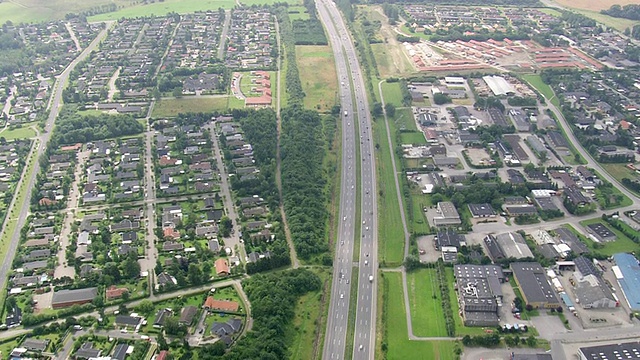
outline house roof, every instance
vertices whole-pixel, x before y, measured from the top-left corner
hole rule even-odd
[[[226,259],[221,258],[215,261],[216,274],[229,274],[230,271],[228,263]]]
[[[216,310],[220,310],[225,311],[234,312],[238,311],[239,307],[238,303],[234,301],[222,300],[215,300],[212,296],[208,296],[204,303],[204,307],[209,309]]]
[[[78,289],[70,290],[66,290],[55,291],[52,298],[52,305],[67,303],[72,302],[91,301],[96,297],[98,292],[96,287],[92,287],[90,288]]]

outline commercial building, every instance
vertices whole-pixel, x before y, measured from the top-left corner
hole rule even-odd
[[[636,341],[635,342],[631,342],[583,347],[579,348],[578,355],[581,360],[605,360],[632,359],[630,360],[640,359],[640,342]]]
[[[501,234],[497,235],[495,239],[502,252],[506,258],[513,258],[517,259],[530,258],[534,258],[532,251],[529,249],[523,236],[518,233],[512,232]]]
[[[500,266],[492,265],[477,265],[466,264],[454,266],[454,275],[456,279],[456,286],[461,312],[466,326],[496,326],[499,324],[498,309],[502,302],[503,295],[501,289],[501,284],[506,279]]]
[[[602,278],[600,272],[595,266],[592,261],[582,256],[573,259],[577,270],[573,274],[575,286],[574,291],[579,304],[585,309],[614,308],[619,305],[612,291]]]
[[[638,261],[633,255],[625,253],[619,253],[612,256],[616,265],[612,267],[612,271],[613,271],[619,284],[623,291],[630,308],[633,311],[640,311],[640,266],[638,265]]]
[[[458,212],[455,206],[452,202],[444,201],[446,202],[439,202],[437,205],[439,216],[434,217],[433,221],[435,226],[441,226],[456,225],[461,224],[461,220]]]
[[[586,226],[587,230],[597,242],[607,242],[616,240],[616,235],[607,226],[602,223],[598,222],[599,223],[590,224]]]
[[[491,205],[487,203],[484,203],[480,204],[469,204],[468,206],[471,213],[474,218],[478,218],[495,217],[496,214]]]
[[[510,265],[514,278],[520,289],[526,304],[538,308],[555,308],[561,305],[546,277],[544,268],[538,262],[515,262]]]
[[[54,292],[52,298],[52,305],[53,309],[57,309],[67,307],[74,305],[80,305],[84,304],[89,303],[97,296],[98,291],[96,287],[91,288],[68,290],[62,290]]]
[[[482,78],[496,96],[507,95],[514,95],[515,91],[511,85],[501,76],[485,76]]]
[[[451,229],[447,229],[444,231],[439,231],[434,239],[434,243],[436,250],[440,250],[447,247],[455,247],[456,249],[461,246],[466,245],[466,239],[463,234],[459,234],[455,231]]]

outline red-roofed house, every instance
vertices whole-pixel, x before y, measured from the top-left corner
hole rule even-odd
[[[106,299],[108,300],[112,300],[116,299],[121,298],[123,294],[128,292],[128,288],[117,288],[113,285],[107,289],[106,292]]]
[[[226,276],[230,274],[230,271],[229,266],[226,260],[221,258],[217,260],[216,259],[215,264],[216,272],[218,276]]]
[[[170,227],[168,227],[163,229],[163,234],[165,238],[178,239],[181,237],[180,232],[174,228]]]
[[[621,120],[623,121],[620,121],[619,125],[622,129],[627,130],[629,129],[631,124],[625,120]]]
[[[167,360],[169,356],[169,355],[168,351],[164,350],[163,350],[156,356],[155,360]]]

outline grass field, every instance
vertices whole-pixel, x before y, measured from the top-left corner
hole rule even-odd
[[[235,6],[235,0],[165,0],[162,2],[157,2],[150,4],[142,4],[124,7],[115,12],[107,13],[89,17],[87,21],[93,21],[116,20],[122,18],[130,18],[155,15],[160,16],[164,15],[170,12],[184,13],[188,13],[205,10],[215,10],[221,8],[229,9]]]
[[[547,100],[551,99],[551,101],[555,106],[559,106],[559,101],[556,97],[551,87],[547,84],[543,82],[540,75],[536,74],[527,74],[522,76],[523,79],[528,82],[544,96]]]
[[[400,82],[394,82],[390,83],[385,81],[386,82],[382,82],[381,86],[383,93],[385,103],[390,103],[398,107],[403,107],[402,100],[402,93],[400,87]]]
[[[411,197],[412,205],[412,215],[409,220],[409,227],[411,232],[417,234],[426,234],[431,232],[431,229],[426,218],[425,214],[422,209],[431,205],[430,198],[421,193],[416,191],[417,190],[412,189],[410,193]]]
[[[640,24],[640,21],[636,21],[622,18],[617,18],[602,14],[596,11],[583,10],[579,9],[573,9],[578,13],[582,14],[588,17],[592,18],[598,22],[615,29],[619,31],[623,31],[627,28],[631,28],[635,25]],[[620,4],[622,1],[615,0],[617,4]],[[606,7],[609,8],[609,6]]]
[[[384,342],[387,346],[386,359],[390,360],[401,359],[413,359],[418,358],[434,360],[452,360],[457,359],[454,350],[457,344],[453,341],[412,341],[408,339],[407,331],[406,314],[404,307],[404,301],[402,301],[402,283],[401,274],[397,272],[386,272],[382,278],[383,286],[378,287],[383,293],[383,318],[382,323],[384,327],[383,334]]]
[[[306,108],[318,110],[324,112],[329,111],[337,102],[338,81],[336,73],[332,50],[329,46],[307,45],[296,46],[296,61],[298,65],[302,83],[303,89],[306,95],[304,99],[304,104]]]
[[[20,139],[28,138],[32,138],[36,136],[36,132],[32,129],[28,127],[23,126],[23,127],[12,129],[7,128],[6,130],[0,132],[0,136],[7,140]]]
[[[594,11],[598,11],[610,8],[614,4],[624,5],[629,4],[638,4],[637,0],[555,0],[555,2],[559,4],[570,8],[579,9],[589,10]]]
[[[425,145],[427,144],[426,138],[422,132],[401,132],[400,135],[401,143],[404,144]]]
[[[380,262],[385,265],[389,266],[392,264],[398,265],[403,261],[404,251],[404,238],[399,205],[396,193],[394,174],[391,159],[392,154],[388,146],[387,133],[383,120],[376,120],[373,125],[375,143],[380,145],[376,153],[377,182],[380,193],[378,197],[378,218],[380,223],[386,225],[379,227],[379,240]],[[390,124],[391,131],[393,132],[393,124]],[[395,165],[400,166],[398,162]]]
[[[298,300],[295,309],[295,316],[293,322],[293,326],[290,330],[289,334],[292,340],[288,348],[290,353],[289,359],[311,359],[315,358],[314,344],[316,337],[321,335],[321,333],[324,328],[324,321],[318,321],[322,318],[326,319],[326,308],[322,308],[323,293],[325,289],[320,290],[306,294]],[[315,273],[319,276],[323,284],[328,284],[329,289],[330,287],[331,274],[328,269],[319,268]]]
[[[604,163],[599,164],[612,176],[617,180],[620,181],[624,178],[634,179],[638,178],[638,174],[634,171],[627,168],[626,164]],[[633,192],[630,188],[629,190]]]
[[[447,336],[444,314],[442,310],[443,304],[440,290],[435,269],[420,269],[407,274],[407,279],[409,295],[409,300],[411,308],[411,315],[414,335],[428,337],[438,337]]]
[[[580,224],[584,226],[597,223],[605,224],[604,225],[616,234],[616,240],[611,242],[599,243],[594,242],[591,238],[587,237],[585,241],[589,248],[597,252],[607,255],[612,255],[621,252],[633,252],[639,250],[639,245],[635,243],[621,232],[608,224],[599,218],[581,221]],[[633,231],[635,230],[629,229]]]
[[[153,109],[152,117],[169,117],[178,115],[179,113],[194,112],[207,112],[226,109],[229,101],[227,96],[218,96],[214,97],[194,97],[172,98],[164,98],[160,101],[156,103]]]

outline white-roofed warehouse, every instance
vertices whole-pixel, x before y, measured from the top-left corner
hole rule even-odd
[[[511,95],[515,94],[515,90],[502,76],[484,76],[483,79],[487,84],[490,88],[493,93],[497,96],[506,95]]]

